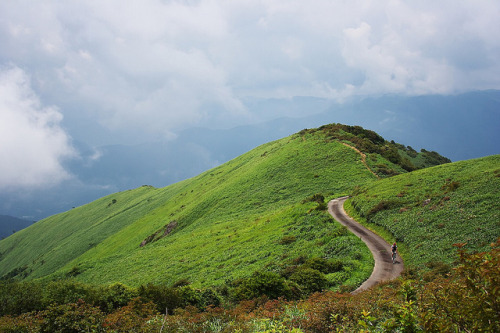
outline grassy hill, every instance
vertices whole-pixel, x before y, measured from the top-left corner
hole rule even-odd
[[[147,186],[111,195],[70,211],[47,218],[15,234],[0,242],[0,277],[19,279],[55,279],[71,277],[84,282],[99,284],[121,282],[134,286],[146,283],[170,284],[185,278],[196,286],[219,285],[249,275],[258,270],[281,272],[290,266],[309,258],[317,257],[343,261],[343,270],[327,275],[332,286],[341,284],[358,285],[370,274],[373,263],[369,252],[362,242],[348,233],[330,218],[316,198],[323,196],[328,199],[348,194],[356,187],[377,182],[379,178],[414,170],[421,166],[447,162],[444,158],[432,160],[427,152],[417,153],[401,145],[386,141],[375,133],[358,127],[335,124],[312,130],[305,130],[292,136],[263,145],[235,159],[193,178],[159,189]]]
[[[0,331],[55,331],[63,329],[114,331],[219,332],[226,331],[257,332],[395,331],[408,332],[435,331],[498,331],[500,239],[490,246],[500,234],[499,203],[500,155],[452,163],[436,153],[423,150],[419,153],[408,147],[384,140],[375,133],[358,127],[333,124],[310,130],[261,146],[231,161],[191,179],[160,189],[147,186],[114,194],[39,222],[0,241]],[[345,293],[360,284],[372,272],[372,256],[362,242],[332,220],[325,210],[327,200],[347,194],[353,195],[346,203],[348,213],[388,239],[398,241],[408,271],[401,278],[354,295]],[[452,243],[466,243],[457,255]],[[342,292],[310,293],[327,288]]]
[[[357,216],[358,220],[365,221],[368,227],[381,227],[383,233],[401,244],[400,250],[402,251],[407,264],[420,267],[431,262],[442,262],[450,264],[456,259],[454,243],[467,243],[466,248],[474,252],[486,250],[500,235],[500,155],[493,156],[441,165],[385,179],[381,181],[357,188],[351,201],[351,214]]]

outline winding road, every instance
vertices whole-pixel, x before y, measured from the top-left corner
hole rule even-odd
[[[390,249],[391,245],[382,238],[373,232],[369,230],[348,216],[343,207],[345,201],[349,197],[342,197],[330,201],[328,204],[328,210],[333,218],[345,226],[365,243],[372,253],[375,263],[373,271],[370,277],[359,287],[352,293],[356,293],[368,289],[381,282],[395,279],[400,275],[404,268],[403,262],[398,253],[395,264],[392,263],[391,253]]]

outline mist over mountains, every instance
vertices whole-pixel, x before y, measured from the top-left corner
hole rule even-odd
[[[0,214],[16,216],[36,220],[58,213],[89,202],[108,194],[144,185],[162,187],[193,176],[227,161],[261,144],[287,136],[306,128],[316,127],[330,123],[340,123],[360,126],[377,132],[385,138],[411,147],[418,151],[422,149],[434,151],[455,161],[491,155],[499,153],[498,144],[500,140],[500,90],[473,92],[450,96],[434,95],[411,97],[392,95],[356,99],[339,104],[325,99],[302,97],[285,100],[276,99],[255,101],[247,107],[267,121],[254,124],[223,129],[189,128],[179,132],[174,140],[140,143],[133,145],[111,145],[92,147],[84,142],[74,142],[74,146],[78,151],[81,157],[67,161],[65,167],[73,177],[52,188],[18,192],[5,192],[0,195]]]
[[[33,223],[33,222],[25,220],[10,216],[0,215],[0,239],[2,239],[18,231],[27,227]]]

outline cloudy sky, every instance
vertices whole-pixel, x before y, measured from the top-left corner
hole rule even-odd
[[[141,0],[124,2],[119,0],[51,1],[0,1],[0,162],[0,190],[47,186],[71,177],[62,165],[67,159],[78,159],[80,153],[75,147],[76,140],[94,146],[131,141],[173,139],[179,130],[195,126],[224,128],[259,121],[263,115],[252,112],[248,105],[257,100],[272,98],[287,99],[297,96],[312,96],[340,102],[356,97],[391,93],[409,95],[446,94],[487,89],[500,89],[500,2],[495,0],[455,1],[337,0],[283,1],[278,0],[192,1]]]

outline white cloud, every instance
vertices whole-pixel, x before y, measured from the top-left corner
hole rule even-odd
[[[31,89],[28,77],[21,69],[15,67],[0,70],[0,161],[0,189],[30,186],[38,186],[57,183],[70,176],[61,165],[62,159],[75,155],[70,145],[68,136],[60,126],[62,115],[55,107],[43,106],[38,98]]]
[[[14,63],[27,71],[33,78],[33,90],[54,105],[77,105],[78,110],[111,130],[130,130],[169,135],[180,128],[195,125],[206,125],[235,120],[245,121],[252,118],[243,102],[253,98],[290,98],[294,96],[315,96],[341,100],[353,95],[396,93],[406,94],[449,93],[479,89],[500,89],[500,41],[494,33],[500,30],[500,1],[436,1],[366,0],[340,1],[323,0],[305,1],[272,0],[262,1],[168,1],[152,0],[124,1],[82,1],[0,2],[0,64]]]

